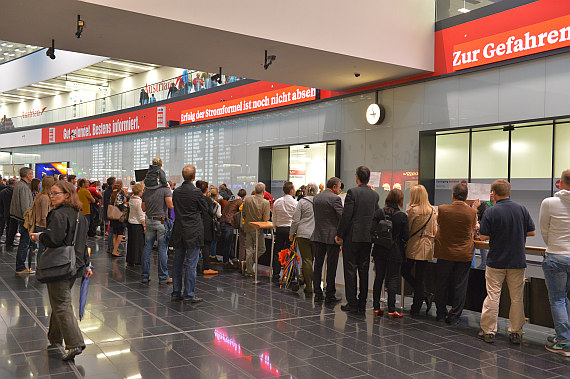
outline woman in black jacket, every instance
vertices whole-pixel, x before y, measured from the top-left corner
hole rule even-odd
[[[49,194],[53,208],[47,216],[46,231],[31,234],[31,240],[40,241],[47,249],[65,246],[71,246],[74,238],[76,228],[78,228],[75,243],[76,266],[77,272],[76,276],[66,279],[47,283],[48,296],[52,310],[49,324],[48,339],[52,347],[59,347],[65,339],[67,352],[62,356],[62,360],[71,360],[85,349],[85,343],[73,312],[71,297],[71,290],[76,278],[83,276],[88,277],[92,275],[86,243],[88,228],[87,221],[80,211],[81,205],[76,190],[70,182],[58,181],[52,187]]]
[[[373,223],[375,224],[386,218],[392,222],[392,248],[386,248],[375,244],[372,253],[375,265],[375,277],[373,289],[373,305],[375,315],[381,315],[385,312],[380,309],[380,301],[382,284],[385,280],[388,291],[388,314],[390,317],[401,318],[402,314],[396,311],[395,304],[395,299],[401,264],[405,261],[405,247],[409,237],[409,230],[408,219],[406,213],[400,210],[403,206],[404,195],[402,191],[398,189],[394,189],[389,192],[385,201],[385,207],[376,211],[374,215]]]
[[[196,183],[196,187],[201,190],[202,193],[205,197],[206,202],[208,205],[208,213],[201,213],[204,230],[204,245],[201,250],[202,260],[202,267],[198,269],[198,275],[213,275],[218,274],[218,270],[213,270],[210,265],[210,250],[212,242],[214,239],[214,235],[215,231],[213,226],[214,220],[213,220],[215,205],[212,199],[207,194],[209,188],[208,186],[208,182],[198,180]]]

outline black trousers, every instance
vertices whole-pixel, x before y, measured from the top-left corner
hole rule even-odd
[[[327,299],[335,296],[336,292],[335,282],[339,256],[340,246],[336,244],[327,244],[318,242],[314,242],[315,246],[314,269],[313,283],[315,296],[324,294],[321,288],[322,271],[326,256],[327,267],[325,295]]]
[[[375,310],[380,309],[380,304],[382,284],[385,281],[388,292],[388,312],[390,313],[395,312],[395,299],[397,291],[398,281],[400,274],[400,269],[401,263],[387,259],[388,254],[374,254],[375,272],[375,278],[373,288],[373,306]]]
[[[366,243],[345,241],[343,245],[343,262],[346,296],[348,305],[352,307],[365,308],[368,291],[368,275],[370,263],[371,243]],[[357,297],[357,273],[360,282],[358,300]]]
[[[14,244],[14,240],[18,229],[18,221],[10,217],[6,220],[6,237],[5,242],[6,246],[11,246]]]
[[[425,276],[425,271],[429,261],[421,260],[408,259],[402,265],[401,274],[408,283],[413,287],[414,291],[413,303],[410,309],[415,312],[419,312],[422,306],[424,299],[429,295],[425,290],[424,280]],[[412,270],[415,266],[415,274],[412,276]]]
[[[446,317],[450,320],[456,320],[460,317],[465,304],[465,300],[468,286],[468,280],[471,261],[467,262],[457,262],[438,259],[436,264],[437,288],[435,301],[437,308],[437,317]],[[447,306],[450,290],[453,294],[451,301],[452,309],[448,312]]]
[[[289,226],[285,227],[277,227],[275,233],[274,249],[273,264],[273,276],[279,276],[281,269],[281,265],[279,261],[279,253],[280,251],[288,248],[290,244],[289,238],[290,228]]]
[[[48,291],[48,295],[52,311],[50,316],[48,334],[48,340],[52,343],[62,343],[65,339],[66,349],[81,347],[85,347],[85,343],[73,311],[71,294],[71,290],[76,278],[69,280],[65,280],[47,283],[46,286]]]

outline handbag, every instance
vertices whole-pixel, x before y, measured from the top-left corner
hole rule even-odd
[[[39,282],[44,283],[52,282],[69,279],[76,275],[77,271],[76,265],[75,246],[76,239],[79,226],[79,212],[77,213],[76,225],[73,239],[71,245],[67,246],[62,246],[54,248],[47,248],[40,257],[36,272],[36,277]]]
[[[109,204],[107,210],[107,215],[108,219],[113,220],[119,220],[121,217],[123,212],[117,207],[117,206]]]
[[[118,220],[119,222],[124,223],[128,221],[129,215],[129,207],[123,205],[121,210],[121,206],[117,207],[121,212],[121,215]]]

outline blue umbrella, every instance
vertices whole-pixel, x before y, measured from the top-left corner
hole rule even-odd
[[[79,305],[79,320],[81,321],[84,315],[84,313],[87,297],[88,291],[89,277],[87,277],[83,276],[80,290]]]

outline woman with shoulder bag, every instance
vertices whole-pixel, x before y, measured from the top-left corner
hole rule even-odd
[[[391,247],[382,246],[379,244],[375,243],[372,251],[375,267],[375,277],[373,289],[373,306],[375,315],[381,315],[385,312],[380,308],[380,301],[382,284],[385,280],[388,291],[388,316],[395,318],[400,318],[404,316],[395,310],[395,302],[398,280],[400,276],[400,266],[405,260],[405,250],[409,237],[408,216],[400,210],[403,206],[404,195],[402,191],[398,189],[393,189],[388,194],[385,201],[385,207],[376,211],[372,222],[376,224],[383,220],[387,220],[391,221],[391,241]]]
[[[45,231],[31,234],[31,240],[39,241],[49,250],[69,246],[74,246],[75,256],[75,275],[55,281],[46,282],[52,312],[50,316],[48,339],[52,347],[56,347],[65,341],[67,352],[62,356],[62,360],[70,360],[83,351],[86,346],[73,311],[71,295],[71,289],[77,277],[83,276],[88,277],[93,274],[90,267],[89,256],[86,244],[88,228],[87,221],[80,211],[81,205],[75,189],[70,182],[58,181],[52,187],[49,194],[53,208],[47,216],[47,222]],[[44,259],[48,256],[47,250],[42,261],[42,267]]]
[[[210,196],[208,196],[208,182],[202,181],[196,181],[196,187],[200,189],[205,198],[208,205],[208,214],[201,213],[204,230],[204,245],[201,250],[202,260],[202,267],[198,269],[198,275],[213,275],[218,274],[218,270],[213,270],[210,266],[210,251],[212,242],[214,239],[215,232],[213,223],[213,219],[215,210],[215,206],[214,202]]]
[[[414,298],[410,313],[413,316],[418,315],[424,301],[427,304],[426,315],[431,308],[434,299],[434,295],[426,291],[424,285],[424,276],[427,265],[429,261],[433,260],[434,254],[434,241],[437,229],[437,213],[434,207],[430,205],[427,192],[424,186],[420,185],[416,185],[410,191],[410,203],[407,209],[409,224],[410,238],[406,247],[406,255],[407,259],[402,268],[402,275],[407,282],[414,288]],[[413,276],[411,272],[415,266],[415,272]]]
[[[127,227],[128,231],[127,252],[126,261],[128,266],[141,265],[141,260],[145,242],[145,214],[142,209],[142,202],[141,195],[144,187],[140,184],[136,184],[132,186],[132,195],[129,201],[129,215]]]
[[[209,196],[214,204],[214,214],[213,221],[214,235],[209,251],[211,263],[218,263],[217,256],[217,245],[219,237],[221,237],[221,231],[220,220],[222,212],[222,208],[219,200],[219,196],[218,189],[212,188],[209,193]]]
[[[113,250],[111,254],[114,257],[122,257],[122,253],[118,250],[120,245],[124,238],[125,232],[125,223],[119,219],[110,219],[110,225],[112,229],[113,237]],[[123,213],[127,206],[127,198],[122,188],[123,184],[121,180],[117,180],[113,185],[113,191],[110,200],[110,204],[118,208]]]

